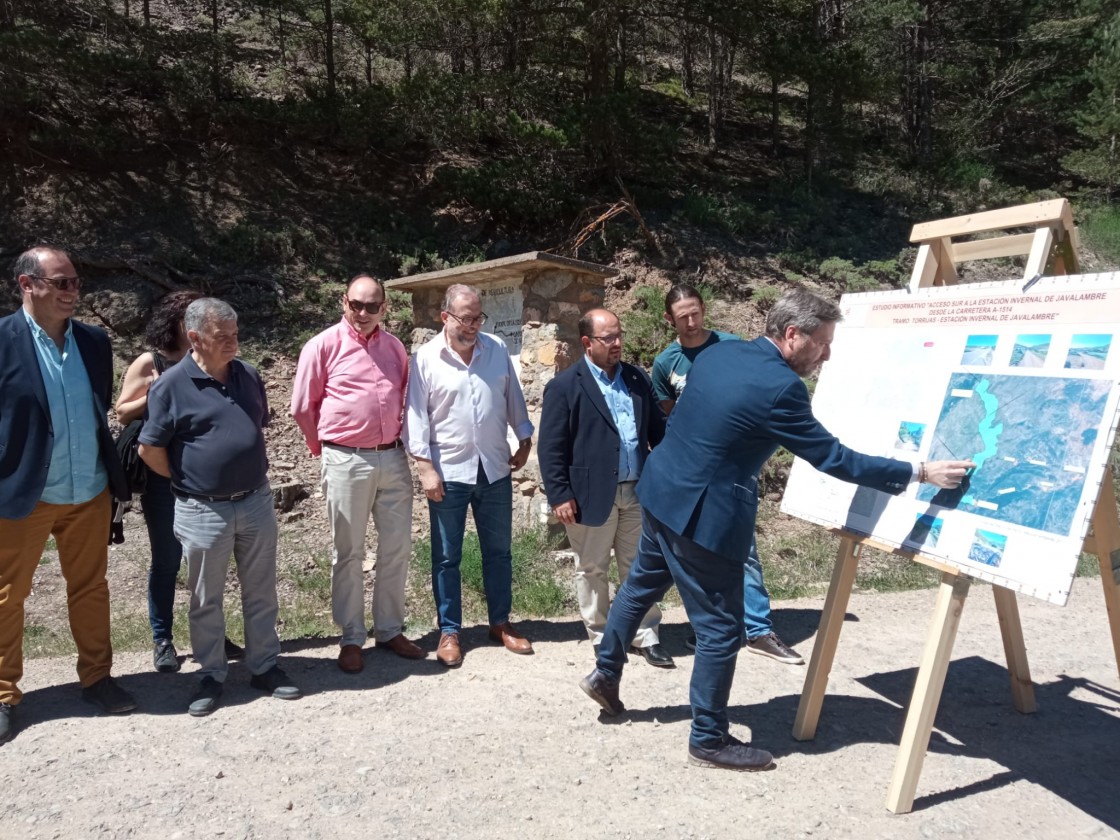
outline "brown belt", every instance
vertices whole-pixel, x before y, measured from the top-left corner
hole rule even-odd
[[[382,444],[372,447],[358,447],[339,444],[332,441],[322,441],[322,446],[327,446],[339,450],[357,454],[357,453],[392,450],[403,446],[402,442],[399,438],[390,443]]]

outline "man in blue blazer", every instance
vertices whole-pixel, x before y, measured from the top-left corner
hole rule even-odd
[[[113,387],[113,360],[110,342],[104,331],[72,319],[82,282],[64,251],[37,246],[17,258],[14,273],[22,298],[22,308],[0,320],[0,743],[13,736],[13,711],[23,697],[17,685],[22,675],[24,604],[48,536],[55,537],[61,571],[66,581],[70,623],[78,653],[77,667],[83,698],[112,714],[135,709],[135,701],[111,678],[112,652],[109,628],[109,596],[106,578],[112,497],[128,500],[128,488],[106,420]]]
[[[623,337],[618,316],[602,308],[586,312],[577,325],[585,356],[553,379],[545,387],[538,445],[538,455],[546,496],[558,520],[563,524],[576,555],[575,585],[580,611],[590,640],[597,650],[606,624],[609,604],[609,572],[611,549],[615,554],[620,582],[624,581],[637,550],[641,527],[641,508],[634,490],[649,452],[664,437],[665,415],[653,394],[649,377],[640,369],[621,361]],[[634,636],[632,650],[657,667],[674,667],[672,658],[659,643],[660,612],[655,603],[646,611]]]
[[[738,741],[729,734],[727,707],[743,625],[743,563],[753,535],[757,508],[757,474],[779,445],[833,477],[897,495],[916,479],[944,488],[958,487],[972,463],[965,461],[926,462],[916,467],[905,461],[860,454],[844,446],[813,417],[807,389],[801,379],[828,358],[839,311],[836,306],[798,287],[784,294],[769,312],[765,337],[749,342],[722,342],[707,349],[691,368],[687,387],[676,406],[664,441],[650,456],[637,490],[644,514],[639,553],[612,607],[595,669],[580,685],[611,716],[625,710],[618,695],[627,641],[646,610],[675,582],[698,639],[690,692],[693,715],[689,749],[690,761],[703,766],[757,771],[772,765],[771,754]]]

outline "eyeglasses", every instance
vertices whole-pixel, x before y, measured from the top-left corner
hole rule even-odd
[[[488,317],[486,313],[482,313],[476,317],[462,317],[450,312],[446,312],[446,314],[453,318],[461,325],[465,327],[469,327],[477,325],[481,327],[486,322]]]
[[[621,332],[602,336],[591,336],[591,338],[599,341],[605,345],[611,345],[622,342],[625,333]]]
[[[53,278],[37,275],[26,275],[33,279],[40,281],[60,291],[64,292],[72,290],[79,291],[82,285],[82,281],[80,277],[69,277]]]
[[[370,314],[376,314],[382,310],[386,303],[385,301],[369,302],[356,301],[346,297],[347,304],[351,310],[356,313],[367,312]]]

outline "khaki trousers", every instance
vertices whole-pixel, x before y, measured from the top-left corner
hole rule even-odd
[[[578,605],[589,637],[593,644],[599,644],[602,638],[610,605],[609,590],[609,568],[612,548],[615,555],[620,585],[625,580],[637,551],[642,525],[641,507],[635,492],[636,482],[625,482],[618,485],[615,502],[608,520],[602,526],[590,527],[577,524],[564,526],[575,555],[575,586]],[[658,629],[662,614],[655,603],[645,615],[632,642],[635,646],[646,647],[659,643]]]
[[[0,703],[18,704],[23,696],[17,685],[23,674],[24,603],[31,591],[33,578],[48,538],[52,535],[56,542],[62,575],[66,582],[70,628],[78,651],[77,672],[82,687],[92,685],[110,674],[112,659],[110,632],[109,592],[106,578],[111,505],[107,488],[89,502],[73,505],[56,505],[39,502],[28,517],[18,520],[0,519]]]
[[[403,446],[388,450],[354,452],[324,444],[321,456],[321,483],[332,533],[332,617],[342,630],[340,645],[363,645],[367,636],[363,563],[365,559],[367,528],[371,515],[378,535],[377,557],[372,600],[374,638],[379,642],[386,642],[402,633],[405,619],[407,573],[410,556],[413,501],[412,478]]]

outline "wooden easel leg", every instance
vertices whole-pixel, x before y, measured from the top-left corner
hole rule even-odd
[[[942,578],[930,630],[907,715],[886,804],[892,813],[908,813],[911,809],[946,675],[964,603],[970,584],[970,579],[964,576],[945,573]]]
[[[1004,587],[994,585],[992,589],[996,607],[1010,679],[1013,704],[1016,710],[1024,714],[1034,713],[1038,708],[1031,678],[1015,592]]]
[[[1117,514],[1116,497],[1113,486],[1113,474],[1110,467],[1105,473],[1093,517],[1094,540],[1099,563],[1114,653],[1120,674],[1120,519]]]
[[[858,566],[860,546],[850,538],[842,536],[829,588],[822,611],[821,619],[792,732],[794,739],[802,741],[814,738],[833,661]]]

